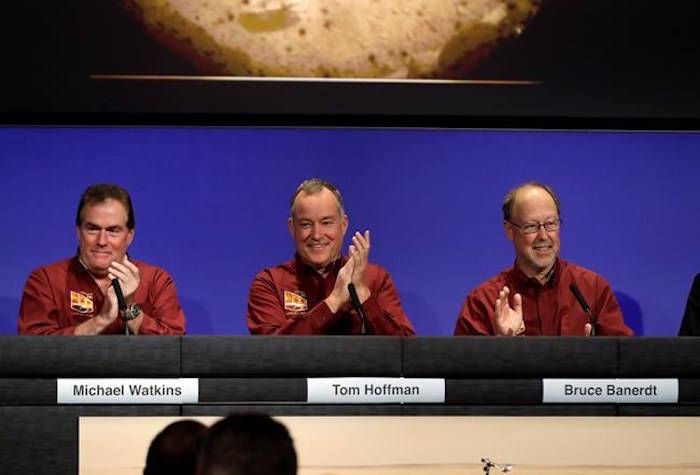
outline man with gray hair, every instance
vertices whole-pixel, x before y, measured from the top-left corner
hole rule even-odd
[[[455,335],[500,335],[504,336],[527,335],[590,335],[595,334],[617,336],[634,334],[625,324],[618,304],[608,282],[598,274],[577,265],[570,263],[559,257],[561,216],[559,199],[550,187],[536,182],[528,182],[513,189],[506,196],[503,203],[503,223],[506,236],[513,243],[516,257],[514,265],[480,285],[468,295],[456,323]]]
[[[278,266],[261,271],[254,279],[250,289],[247,313],[248,330],[253,334],[291,334],[302,335],[325,334],[368,334],[406,336],[415,334],[413,327],[402,309],[398,294],[387,271],[381,267],[368,262],[370,247],[370,232],[354,233],[347,258],[340,253],[349,222],[340,192],[334,185],[321,179],[315,178],[303,181],[291,198],[288,228],[297,248],[294,258]],[[357,299],[352,303],[351,288],[355,288]]]

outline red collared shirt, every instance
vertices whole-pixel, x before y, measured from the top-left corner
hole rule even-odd
[[[25,285],[20,308],[18,326],[19,334],[73,335],[75,327],[100,313],[106,297],[95,281],[76,256],[35,270],[30,275]],[[137,261],[131,261],[139,268],[140,284],[134,296],[135,302],[141,307],[144,317],[138,334],[179,335],[185,334],[185,317],[179,303],[172,279],[166,272],[159,268]],[[118,317],[101,334],[123,334],[125,323]]]
[[[349,303],[333,314],[324,301],[332,291],[339,271],[346,261],[343,256],[330,265],[329,273],[325,277],[297,257],[274,268],[264,269],[254,279],[250,289],[247,313],[247,323],[251,334],[283,334],[306,335],[329,334],[361,334],[361,321]],[[403,310],[397,292],[387,271],[380,266],[367,264],[366,276],[371,295],[362,305],[366,318],[366,334],[404,336],[415,335],[414,329]]]
[[[552,335],[581,336],[585,335],[585,325],[589,319],[575,298],[569,287],[573,282],[577,285],[590,307],[593,315],[597,319],[596,330],[598,335],[619,336],[633,336],[632,330],[626,326],[618,304],[608,282],[601,276],[580,266],[569,263],[560,258],[557,261],[548,281],[543,285],[536,279],[528,277],[515,266],[504,271],[480,285],[467,296],[456,323],[455,335],[496,335],[494,311],[499,292],[506,285],[510,290],[510,305],[513,306],[513,297],[517,292],[522,295],[523,315],[525,327],[524,335]]]

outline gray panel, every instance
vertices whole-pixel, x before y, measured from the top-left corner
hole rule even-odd
[[[620,376],[625,377],[700,377],[700,338],[696,337],[652,338],[643,337],[641,338],[621,338],[619,343],[620,353]]]
[[[183,338],[182,359],[183,376],[263,376],[267,377],[284,376],[312,377],[325,376],[399,376],[401,361],[401,339],[393,337],[361,336],[296,336],[194,337]]]
[[[199,378],[199,403],[250,402],[254,401],[299,402],[305,402],[307,398],[307,378]]]
[[[424,337],[422,338],[404,338],[403,373],[406,377],[428,376],[437,377],[509,377],[615,377],[617,369],[617,338],[601,337],[592,338],[580,337],[524,337],[506,338],[484,337]]]
[[[341,416],[364,415],[401,415],[401,405],[332,405],[298,404],[281,405],[275,404],[256,404],[222,405],[209,404],[211,405],[186,405],[182,407],[182,416],[224,416],[235,413],[263,413],[275,416]]]
[[[0,405],[51,405],[56,404],[57,395],[56,386],[56,379],[19,379],[21,378],[7,379],[0,379]]]
[[[667,405],[656,404],[652,405],[620,405],[619,410],[619,416],[671,416],[678,417],[683,416],[696,417],[700,417],[700,406],[696,405]],[[700,419],[698,419],[698,423],[700,423]]]
[[[158,336],[118,336],[112,335],[87,337],[67,336],[0,336],[0,376],[7,377],[135,377],[178,376],[180,369],[180,337]]]
[[[462,380],[446,379],[446,404],[455,405],[533,405],[542,403],[542,379],[466,379]]]
[[[0,419],[2,423],[0,434],[0,466],[3,473],[28,473],[64,475],[78,473],[78,416],[134,416],[138,415],[161,416],[180,416],[180,406],[36,406],[32,407],[0,406]]]
[[[403,405],[403,415],[424,415],[429,416],[452,415],[477,416],[617,416],[617,410],[616,405],[495,405],[484,406],[480,405],[444,406],[439,405]]]
[[[679,379],[679,403],[691,403],[700,404],[700,379]]]

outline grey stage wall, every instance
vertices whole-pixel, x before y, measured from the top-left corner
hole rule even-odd
[[[397,338],[387,337],[125,337],[121,336],[77,337],[0,337],[0,466],[4,471],[65,474],[77,472],[77,422],[79,416],[221,416],[235,412],[261,411],[274,415],[418,415],[601,416],[700,415],[700,338],[499,338],[477,337],[454,338],[436,337]],[[56,405],[56,379],[64,377],[197,377],[200,382],[200,404],[174,405]],[[306,378],[331,376],[437,377],[446,379],[446,403],[440,404],[331,405],[306,403]],[[679,404],[668,405],[600,404],[542,404],[542,377],[666,377],[679,378]]]

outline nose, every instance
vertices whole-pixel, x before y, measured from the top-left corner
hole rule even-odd
[[[106,230],[102,229],[104,230],[100,230],[98,235],[97,244],[101,246],[106,246],[107,244],[107,237]]]
[[[538,230],[536,235],[538,239],[548,239],[548,234],[544,226],[544,224],[539,224]]]
[[[322,235],[320,227],[320,225],[316,223],[315,222],[312,226],[311,231],[311,235],[312,239],[316,240],[320,239]]]

